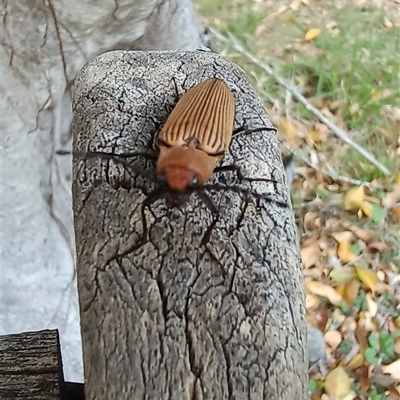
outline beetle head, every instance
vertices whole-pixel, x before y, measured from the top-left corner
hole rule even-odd
[[[166,188],[166,192],[165,196],[167,205],[169,207],[177,207],[185,205],[188,201],[192,192],[193,192],[192,188],[196,187],[199,183],[199,178],[195,172],[183,166],[172,166],[164,169],[162,175],[165,181]]]

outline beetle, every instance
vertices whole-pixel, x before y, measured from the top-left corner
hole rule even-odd
[[[242,133],[250,133],[274,129],[269,127],[250,129],[244,127],[234,130],[235,112],[235,102],[232,92],[224,81],[217,78],[210,78],[196,85],[187,91],[178,101],[165,123],[158,136],[158,143],[159,153],[158,157],[139,152],[118,154],[99,152],[73,151],[72,155],[86,158],[91,157],[99,157],[114,160],[132,168],[124,159],[140,156],[156,161],[156,171],[162,182],[154,191],[149,194],[142,204],[141,211],[143,227],[143,242],[147,237],[147,226],[145,216],[145,208],[151,206],[158,198],[165,197],[167,207],[181,207],[185,205],[193,192],[197,193],[201,199],[214,215],[218,215],[218,210],[212,200],[204,191],[205,189],[228,190],[248,195],[248,190],[236,186],[230,187],[217,184],[206,184],[212,174],[225,171],[234,171],[240,181],[272,181],[268,179],[259,179],[245,178],[237,165],[230,165],[217,167],[230,145],[233,136]],[[289,206],[285,203],[270,199],[255,193],[251,193],[257,197],[266,199],[284,207]],[[60,155],[71,154],[71,152],[60,150],[55,152]],[[214,218],[213,227],[218,218]]]

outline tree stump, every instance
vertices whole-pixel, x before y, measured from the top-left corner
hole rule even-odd
[[[85,66],[75,82],[73,97],[74,118],[73,123],[74,149],[120,153],[139,151],[157,155],[157,135],[177,101],[176,89],[180,96],[196,84],[211,77],[223,79],[232,90],[236,103],[235,128],[245,125],[251,128],[267,126],[270,130],[235,137],[221,164],[238,164],[246,177],[271,179],[275,182],[239,182],[234,172],[213,175],[211,182],[244,187],[289,205],[285,208],[269,201],[228,191],[211,192],[211,197],[220,209],[219,221],[210,233],[208,243],[201,245],[212,219],[210,211],[194,194],[185,209],[167,209],[162,198],[145,213],[149,232],[147,243],[141,245],[142,227],[140,208],[145,197],[157,184],[153,162],[140,157],[129,160],[130,168],[112,160],[92,158],[75,160],[73,170],[73,197],[77,254],[77,267],[83,347],[86,399],[264,399],[301,400],[307,398],[307,362],[305,308],[298,241],[276,134],[261,102],[242,70],[231,62],[212,52],[140,52],[118,51],[99,56]]]

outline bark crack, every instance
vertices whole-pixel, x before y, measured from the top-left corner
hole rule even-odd
[[[66,85],[68,85],[67,64],[67,62],[65,56],[63,47],[63,43],[61,37],[60,29],[58,21],[55,10],[51,1],[52,0],[44,0],[44,4],[48,9],[51,15],[55,25],[56,33],[58,41],[59,48],[60,54],[62,61],[63,68]]]

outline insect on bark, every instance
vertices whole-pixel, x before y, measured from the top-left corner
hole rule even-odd
[[[183,95],[177,103],[160,132],[158,136],[158,143],[159,153],[158,157],[143,152],[125,153],[119,154],[100,152],[72,151],[73,155],[85,158],[98,157],[114,160],[123,164],[128,168],[133,168],[125,159],[140,156],[156,161],[156,171],[161,181],[158,187],[148,195],[142,204],[141,209],[143,232],[142,242],[147,241],[147,225],[145,215],[145,208],[150,206],[157,200],[165,196],[167,207],[183,207],[195,191],[215,217],[211,227],[215,226],[218,216],[218,209],[205,190],[213,190],[218,191],[227,190],[242,194],[247,194],[273,202],[283,207],[289,207],[286,203],[271,199],[238,186],[226,186],[219,184],[206,184],[212,174],[227,171],[235,171],[239,181],[272,181],[268,179],[256,179],[244,177],[238,165],[215,166],[221,161],[231,142],[233,136],[241,133],[245,134],[274,129],[267,127],[252,129],[241,127],[234,131],[235,111],[235,102],[232,92],[224,81],[216,78],[212,78],[199,83]],[[71,152],[58,149],[57,154],[62,155],[71,154]]]

